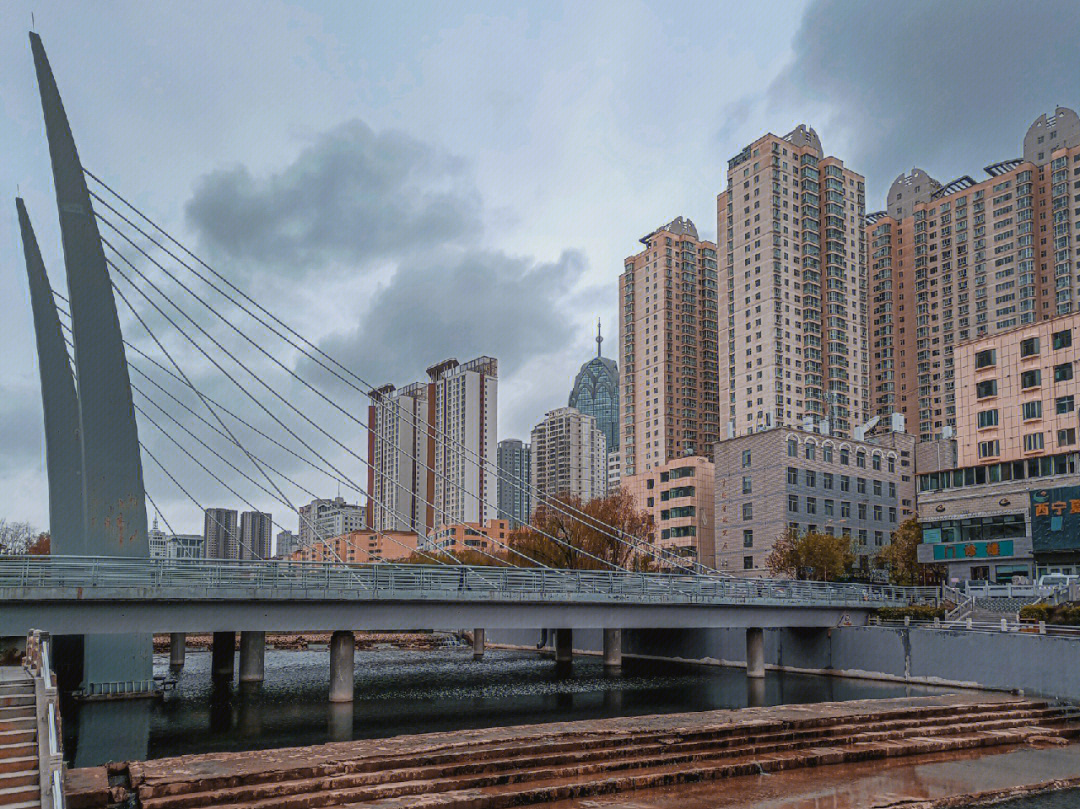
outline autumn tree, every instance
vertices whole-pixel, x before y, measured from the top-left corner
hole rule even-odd
[[[878,564],[887,568],[891,582],[898,585],[914,585],[928,578],[938,581],[945,575],[943,565],[926,565],[918,562],[918,548],[922,543],[922,530],[916,518],[912,517],[901,524],[892,534],[890,543],[880,551],[877,557]]]
[[[801,535],[790,527],[778,537],[771,552],[764,562],[772,575],[798,579],[825,581],[847,575],[856,559],[849,538],[820,532],[808,532]]]
[[[33,527],[27,522],[12,522],[0,517],[0,554],[6,555],[21,554],[27,553],[30,546],[35,540],[37,533]]]
[[[535,511],[530,524],[511,532],[508,543],[516,553],[509,553],[508,562],[520,566],[539,564],[562,569],[610,569],[611,565],[626,569],[639,570],[652,570],[650,551],[651,535],[654,529],[651,514],[637,508],[633,498],[628,491],[620,489],[607,496],[584,503],[581,498],[567,494],[546,498]]]
[[[31,555],[49,555],[51,552],[51,536],[49,532],[41,532],[28,546],[26,552]]]

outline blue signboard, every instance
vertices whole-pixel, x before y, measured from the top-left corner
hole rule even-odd
[[[1031,524],[1033,551],[1037,553],[1080,550],[1080,487],[1074,486],[1049,489],[1038,489],[1030,492],[1031,510]]]

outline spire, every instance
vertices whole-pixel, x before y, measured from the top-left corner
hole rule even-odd
[[[602,345],[603,338],[601,334],[601,322],[599,317],[597,323],[597,335],[596,339],[597,347],[597,356],[600,357],[602,356],[601,343]]]

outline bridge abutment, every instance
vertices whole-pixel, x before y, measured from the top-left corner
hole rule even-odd
[[[620,669],[622,665],[622,634],[620,629],[605,629],[603,633],[603,660],[604,668],[608,670]]]
[[[572,660],[572,630],[568,628],[560,628],[555,631],[555,659],[557,663],[570,663]]]
[[[762,628],[746,628],[746,674],[748,678],[764,678],[765,674],[764,635]]]
[[[242,631],[240,635],[240,647],[239,678],[240,682],[261,683],[264,678],[265,631]]]
[[[186,633],[170,633],[170,670],[175,671],[183,670],[185,664],[186,646]]]
[[[212,677],[217,680],[223,680],[232,681],[234,674],[236,635],[235,631],[228,632],[214,632],[212,647]]]
[[[355,637],[352,631],[334,631],[331,637],[330,648],[330,686],[329,701],[334,702],[352,702],[354,698],[354,681]]]
[[[476,628],[473,632],[473,659],[478,660],[483,658],[485,650],[485,630],[482,628]]]

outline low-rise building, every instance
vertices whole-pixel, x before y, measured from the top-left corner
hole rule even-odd
[[[205,539],[202,535],[188,534],[175,534],[168,537],[166,541],[166,554],[168,559],[206,559]]]
[[[348,563],[362,564],[397,561],[409,558],[418,550],[418,535],[413,532],[402,532],[398,531],[378,532],[361,530],[351,532],[309,545],[303,545],[294,551],[289,558],[294,561],[336,562],[341,561]]]
[[[851,538],[857,569],[867,574],[872,568],[874,558],[891,539],[892,532],[905,520],[915,515],[915,437],[895,430],[862,440],[782,427],[721,441],[716,445],[716,555],[718,568],[738,575],[769,576],[765,562],[778,538],[791,528],[803,533],[817,531]]]
[[[457,552],[473,550],[491,554],[496,554],[504,551],[511,528],[509,520],[493,519],[483,523],[462,523],[441,526],[435,533],[432,549],[449,552]]]
[[[674,460],[655,466],[644,473],[623,477],[620,486],[631,495],[637,508],[648,511],[653,519],[654,529],[651,541],[672,554],[709,567],[715,567],[714,501],[715,467],[706,457],[692,456]]]

